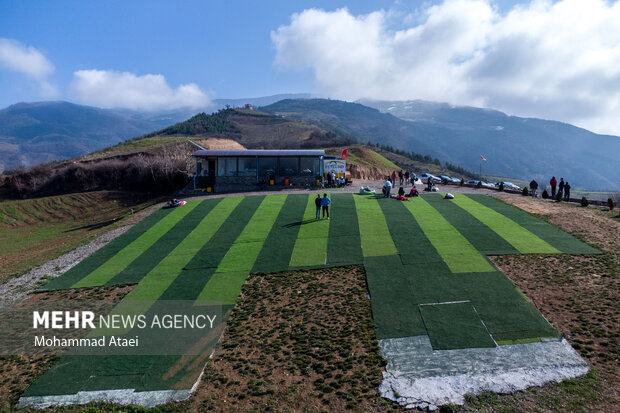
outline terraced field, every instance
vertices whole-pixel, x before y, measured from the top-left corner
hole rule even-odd
[[[221,302],[225,316],[234,305],[248,274],[355,264],[364,264],[378,339],[428,336],[434,350],[493,347],[558,335],[553,328],[504,275],[488,260],[487,255],[514,254],[596,254],[597,250],[555,227],[501,201],[482,195],[458,195],[453,201],[445,200],[438,194],[431,194],[405,202],[365,195],[333,194],[330,220],[314,220],[313,194],[235,197],[190,201],[183,207],[155,212],[128,231],[45,287],[51,290],[110,285],[137,284],[123,302],[170,300],[205,300]],[[133,389],[137,392],[188,389],[197,380],[205,361],[204,357],[147,356],[65,357],[24,392],[26,397],[69,395],[98,390]]]

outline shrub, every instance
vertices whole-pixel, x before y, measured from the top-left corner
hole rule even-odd
[[[589,203],[585,196],[584,195],[581,199],[581,205],[582,207],[586,207],[590,204]]]
[[[477,189],[481,188],[482,184],[481,185],[481,181],[478,181],[476,185],[476,188],[479,188]]]
[[[522,191],[522,195],[525,196],[529,196],[529,191],[527,187],[524,187]]]
[[[442,185],[447,185],[448,183],[447,179],[443,178],[445,179],[442,179]]]
[[[544,199],[548,199],[549,197],[549,195],[546,189],[542,192],[542,198]]]
[[[464,184],[464,179],[462,178],[461,177],[460,186],[463,186]]]
[[[505,191],[504,190],[504,183],[502,182],[500,182],[498,189],[501,192]]]
[[[612,198],[608,198],[607,203],[608,207],[610,211],[614,209],[614,202]]]

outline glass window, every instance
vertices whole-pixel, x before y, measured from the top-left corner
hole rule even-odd
[[[275,176],[277,167],[277,157],[259,157],[258,162],[259,177],[267,178],[271,175]]]
[[[299,161],[299,157],[281,157],[279,160],[279,176],[294,176],[298,175]]]
[[[315,176],[320,175],[320,159],[317,157],[300,157],[300,174],[303,176]]]
[[[218,172],[217,176],[236,176],[237,172],[237,157],[219,157],[218,160]]]
[[[257,164],[256,157],[239,157],[238,166],[238,176],[249,176],[256,177],[257,168]]]

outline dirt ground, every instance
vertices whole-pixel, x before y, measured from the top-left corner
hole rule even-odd
[[[252,275],[244,287],[241,298],[237,303],[222,339],[221,350],[208,365],[191,407],[192,411],[279,411],[302,412],[325,411],[385,411],[399,408],[379,396],[377,389],[382,377],[381,372],[384,362],[380,357],[371,316],[370,302],[366,297],[365,273],[361,266]]]
[[[501,256],[491,258],[498,268],[504,272],[554,326],[561,332],[592,368],[592,372],[585,377],[508,396],[489,396],[487,401],[474,397],[468,405],[476,410],[480,405],[512,410],[511,405],[529,411],[592,411],[617,412],[620,405],[620,373],[619,369],[620,347],[620,281],[618,271],[620,267],[620,224],[614,213],[597,209],[533,199],[528,197],[500,195],[500,199],[530,212],[567,231],[600,249],[604,254],[587,256],[555,255],[551,256],[535,255]]]

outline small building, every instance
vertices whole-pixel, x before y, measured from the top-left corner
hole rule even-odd
[[[281,187],[289,186],[314,187],[320,184],[323,174],[323,159],[326,153],[322,150],[198,150],[192,154],[196,161],[196,173],[194,179],[194,189],[218,192],[233,192],[250,191],[262,186]]]

